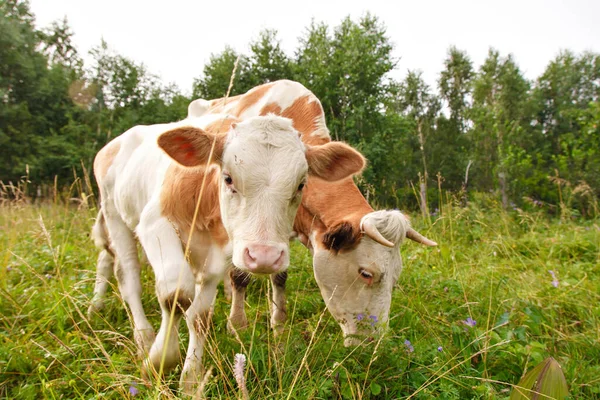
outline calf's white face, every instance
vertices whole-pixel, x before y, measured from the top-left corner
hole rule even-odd
[[[271,115],[264,117],[254,117],[232,126],[227,135],[213,135],[193,127],[178,128],[160,136],[158,140],[159,146],[181,165],[191,167],[205,166],[209,162],[220,164],[222,175],[219,186],[219,194],[221,218],[232,245],[232,262],[237,267],[253,274],[268,274],[285,271],[289,264],[289,239],[296,213],[301,200],[302,190],[308,174],[330,181],[340,180],[359,172],[364,166],[364,158],[349,146],[338,142],[312,147],[304,145],[289,119]]]
[[[362,223],[369,223],[375,226],[384,238],[394,243],[393,247],[383,246],[365,235],[354,249],[336,254],[320,245],[315,246],[313,252],[313,267],[316,280],[329,311],[341,326],[345,337],[344,345],[348,346],[358,344],[365,338],[378,333],[388,320],[393,288],[402,269],[402,263],[399,247],[409,228],[409,222],[401,212],[395,211],[378,211],[370,213],[363,217]]]
[[[228,142],[222,157],[222,183],[220,192],[221,216],[231,241],[233,250],[232,259],[233,264],[254,273],[264,273],[268,274],[285,270],[289,264],[289,238],[296,212],[301,200],[302,191],[308,172],[308,163],[305,156],[305,147],[288,119],[272,117],[268,119],[262,118],[253,118],[237,125],[230,133]]]

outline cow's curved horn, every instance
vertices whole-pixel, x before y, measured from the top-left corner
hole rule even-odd
[[[385,238],[383,236],[378,230],[374,224],[367,218],[361,221],[360,227],[363,232],[372,239],[382,245],[389,247],[394,247],[394,243],[391,242]]]
[[[409,228],[406,234],[406,237],[416,242],[423,244],[427,246],[437,246],[437,243],[425,237],[413,229]]]

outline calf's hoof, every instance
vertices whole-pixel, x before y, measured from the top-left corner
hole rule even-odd
[[[105,304],[103,300],[99,299],[93,299],[88,309],[87,314],[88,319],[91,319],[102,310],[105,306]]]
[[[247,319],[245,315],[241,316],[237,316],[228,318],[227,327],[229,332],[232,333],[239,331],[241,331],[247,329],[249,325]]]
[[[146,329],[140,329],[134,331],[134,337],[138,350],[138,357],[143,359],[148,355],[153,344],[155,340],[155,331],[151,328]]]

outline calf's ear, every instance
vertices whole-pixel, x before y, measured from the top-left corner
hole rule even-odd
[[[309,167],[309,174],[330,182],[338,181],[349,177],[362,171],[366,163],[364,157],[357,151],[345,143],[339,142],[331,142],[326,144],[317,146],[311,146],[307,148],[306,157]]]
[[[220,163],[223,152],[226,139],[226,135],[217,135],[206,132],[200,128],[192,127],[179,127],[161,134],[158,138],[158,145],[162,149],[174,160],[183,166],[190,167],[195,167],[205,165],[212,163]]]
[[[327,249],[337,253],[343,250],[350,250],[356,246],[360,238],[360,232],[350,222],[342,222],[330,228],[323,236],[322,242]]]

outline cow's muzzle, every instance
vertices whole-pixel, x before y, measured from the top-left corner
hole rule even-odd
[[[278,246],[259,244],[249,244],[244,250],[243,261],[245,266],[249,272],[257,274],[272,274],[280,271],[284,265],[287,259],[285,250]]]

